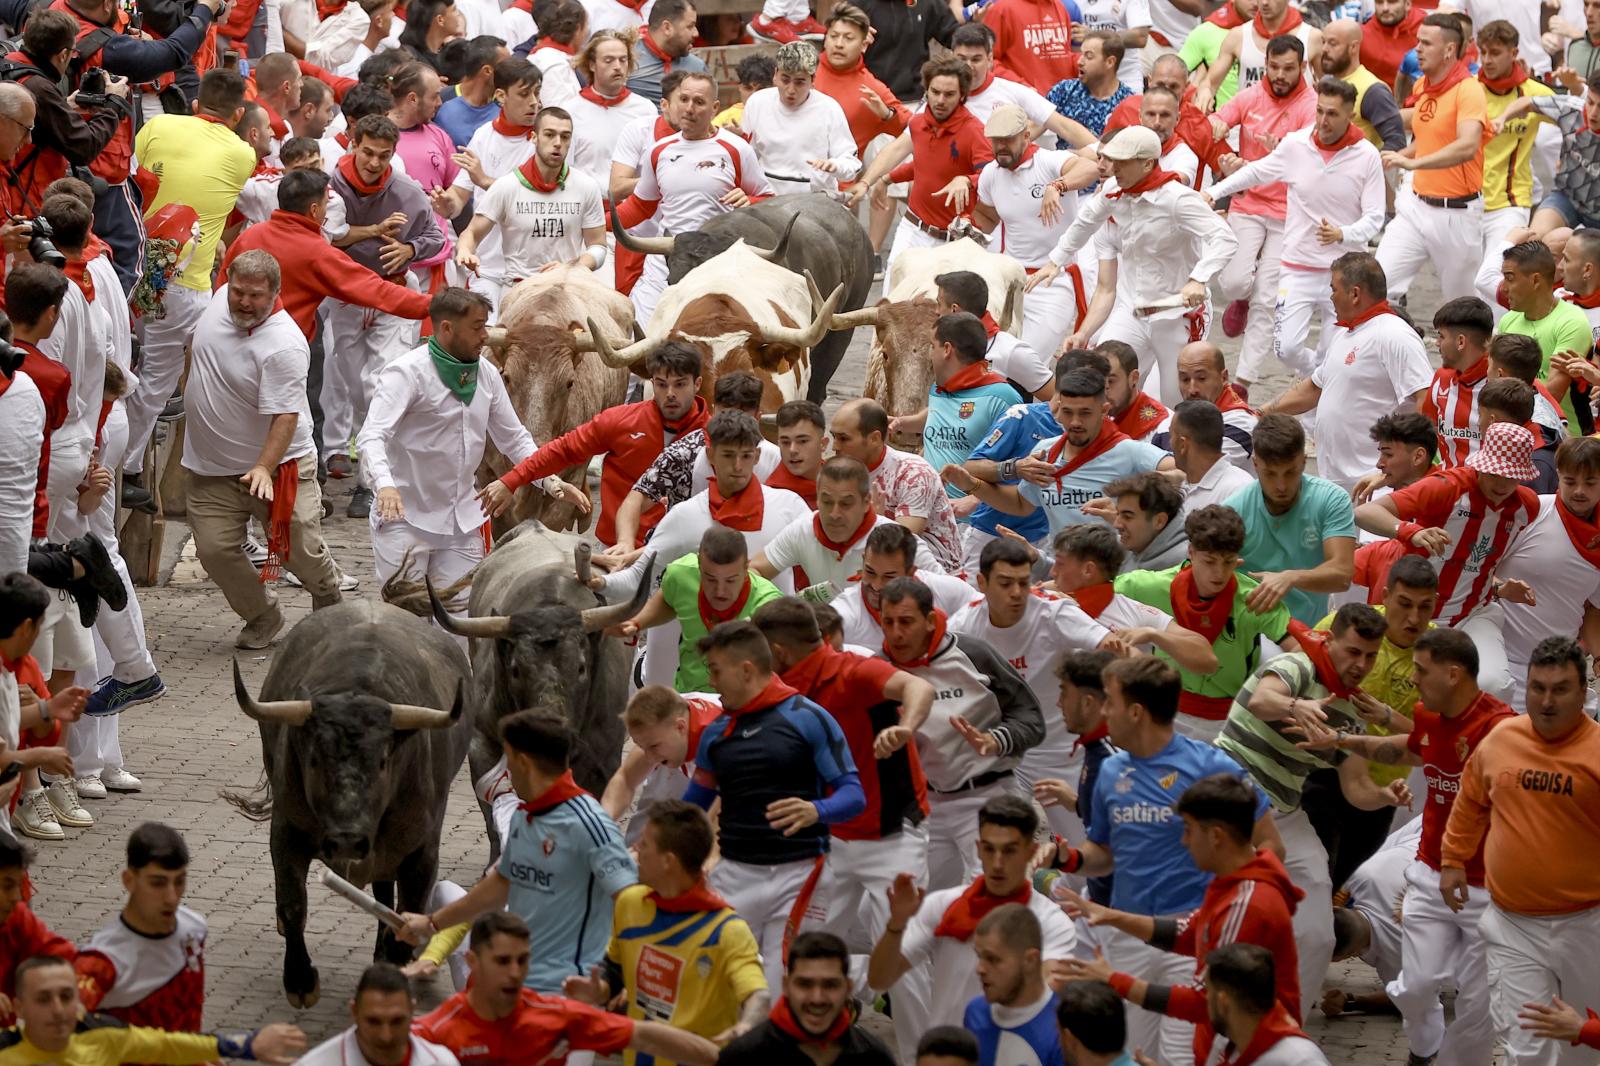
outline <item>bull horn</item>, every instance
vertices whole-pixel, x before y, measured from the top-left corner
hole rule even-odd
[[[760,414],[759,419],[761,426],[777,427],[777,412],[764,412]]]
[[[633,597],[626,602],[585,609],[581,611],[583,628],[586,633],[595,633],[628,620],[640,611],[651,594],[651,579],[654,567],[653,557],[645,566]]]
[[[835,314],[830,317],[829,330],[834,331],[853,329],[863,326],[877,326],[879,319],[879,307],[875,305],[850,311]]]
[[[434,621],[444,630],[452,635],[472,638],[501,639],[508,635],[510,626],[509,616],[470,617],[463,619],[452,618],[432,586],[431,578],[425,580]]]
[[[312,712],[312,703],[308,700],[258,702],[251,696],[243,678],[238,659],[233,659],[233,673],[235,697],[241,710],[257,722],[281,724],[296,726],[303,724]]]
[[[776,326],[761,326],[761,333],[765,342],[773,344],[783,344],[802,349],[809,349],[817,344],[828,331],[833,312],[843,297],[844,287],[841,283],[826,300],[820,300],[820,294],[809,271],[805,277],[812,294],[813,319],[809,325],[803,329],[794,327]]]
[[[1011,329],[1017,294],[1017,289],[1013,286],[1007,286],[1006,297],[1003,307],[1002,315],[999,321],[1001,329],[1007,331]]]
[[[508,331],[504,327],[496,326],[489,329],[487,334],[486,345],[497,364],[503,362],[509,339]]]
[[[418,705],[400,704],[391,704],[391,728],[397,732],[417,730],[446,728],[458,722],[463,704],[461,689],[459,683],[452,710],[448,711]]]
[[[591,317],[586,322],[588,329],[588,337],[593,343],[595,352],[608,367],[624,369],[628,369],[655,346],[655,341],[648,336],[624,347],[620,350],[615,350]]]
[[[592,578],[592,570],[591,563],[592,547],[586,542],[581,542],[574,548],[574,561],[577,580],[587,588]]]
[[[617,243],[629,250],[639,254],[650,254],[669,255],[673,250],[675,238],[671,237],[641,237],[630,235],[622,225],[615,206],[610,211],[612,227]]]
[[[799,217],[799,213],[791,215],[779,238],[777,245],[770,250],[748,245],[749,249],[767,262],[782,262],[792,231]]]

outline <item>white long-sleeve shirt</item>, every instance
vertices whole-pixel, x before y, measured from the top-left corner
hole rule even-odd
[[[571,64],[572,55],[553,46],[542,46],[531,51],[528,58],[541,72],[543,78],[539,94],[541,107],[559,106],[565,108],[578,97],[581,87],[577,76]]]
[[[597,183],[609,202],[610,175],[613,156],[623,129],[642,120],[652,125],[658,113],[648,99],[624,89],[625,95],[610,106],[604,106],[580,95],[563,106],[573,117],[573,137],[568,162],[573,170],[586,174]],[[637,166],[639,161],[636,153],[628,165]]]
[[[39,461],[45,434],[45,407],[37,385],[20,368],[0,396],[0,573],[26,572],[32,527],[36,488],[39,480]]]
[[[812,90],[798,108],[785,107],[775,86],[757,91],[746,102],[740,126],[752,144],[776,193],[823,191],[831,185],[853,180],[862,168],[842,106],[824,93]],[[807,160],[830,161],[836,169],[832,176],[812,169]]]
[[[58,323],[50,336],[38,342],[41,353],[63,364],[71,374],[70,406],[66,422],[52,437],[53,441],[65,442],[94,438],[104,392],[105,364],[107,360],[108,342],[103,318],[91,311],[89,303],[76,283],[70,283],[61,306]]]
[[[1199,193],[1174,180],[1136,196],[1111,196],[1119,190],[1114,180],[1108,180],[1092,195],[1050,255],[1051,262],[1064,269],[1096,232],[1109,222],[1102,248],[1119,260],[1117,299],[1136,310],[1176,296],[1190,279],[1207,284],[1238,251],[1238,242],[1232,231]],[[1160,312],[1164,317],[1183,313],[1182,307]]]
[[[379,373],[371,410],[356,442],[373,489],[396,488],[401,494],[407,523],[423,531],[443,535],[461,535],[478,529],[486,518],[475,495],[474,478],[488,439],[515,464],[533,453],[536,445],[518,418],[498,369],[486,361],[479,362],[477,386],[470,404],[463,404],[444,387],[425,344],[391,361]]]
[[[1282,257],[1283,265],[1295,269],[1326,271],[1343,253],[1365,250],[1371,237],[1381,229],[1385,215],[1385,186],[1380,153],[1365,137],[1327,157],[1313,142],[1314,128],[1303,128],[1287,134],[1273,151],[1213,185],[1209,191],[1216,200],[1251,187],[1282,181],[1287,186],[1287,210]],[[1342,243],[1320,244],[1316,234],[1323,219],[1342,229]]]

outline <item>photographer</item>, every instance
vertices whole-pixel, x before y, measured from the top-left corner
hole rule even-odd
[[[0,168],[14,168],[19,156],[25,154],[36,117],[36,109],[32,95],[18,84],[0,82]],[[6,259],[12,255],[25,256],[32,231],[26,223],[13,221],[12,217],[25,212],[8,181],[0,181],[0,208],[7,217],[0,221],[0,278],[3,278]]]

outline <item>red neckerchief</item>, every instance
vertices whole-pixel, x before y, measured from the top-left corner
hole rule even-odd
[[[197,112],[194,117],[209,123],[221,125],[231,130],[232,128],[225,119],[211,115]]]
[[[764,511],[764,497],[761,484],[753,475],[741,490],[730,497],[724,497],[717,480],[713,477],[707,491],[712,521],[743,532],[755,532],[761,530]]]
[[[616,97],[606,97],[597,92],[592,85],[586,85],[580,91],[579,96],[603,108],[609,108],[617,106],[623,103],[631,97],[631,90],[625,87]]]
[[[1394,314],[1393,309],[1387,300],[1381,300],[1372,306],[1349,319],[1336,319],[1336,326],[1352,330],[1370,320],[1382,314]]]
[[[563,187],[569,174],[569,167],[565,162],[554,179],[548,181],[543,177],[538,164],[537,155],[532,155],[518,167],[518,172],[526,184],[541,193],[550,194]]]
[[[1297,78],[1295,85],[1287,94],[1278,94],[1273,88],[1270,80],[1263,78],[1263,83],[1273,99],[1283,101],[1293,100],[1300,93],[1310,91],[1305,78],[1302,76]]]
[[[1227,30],[1244,25],[1249,21],[1238,14],[1234,4],[1231,0],[1207,17],[1206,21]]]
[[[692,888],[674,897],[664,897],[654,890],[648,892],[646,898],[652,902],[660,913],[716,912],[730,907],[727,901],[709,888],[703,876]]]
[[[1218,398],[1216,405],[1222,413],[1232,410],[1244,410],[1254,412],[1254,408],[1237,392],[1233,385],[1229,384]]]
[[[1468,387],[1474,386],[1486,378],[1488,370],[1488,357],[1486,354],[1470,367],[1463,371],[1456,370],[1443,366],[1439,372],[1442,381],[1447,387],[1452,384]]]
[[[1123,434],[1132,439],[1139,440],[1155,429],[1170,412],[1158,401],[1149,397],[1141,391],[1134,396],[1127,409],[1116,419],[1117,427]]]
[[[1562,499],[1557,495],[1556,506],[1563,525],[1575,550],[1591,565],[1600,568],[1600,523],[1596,523],[1596,515],[1586,519],[1578,517],[1569,510]]]
[[[717,609],[708,600],[702,586],[699,590],[697,596],[699,616],[707,632],[724,622],[731,621],[738,618],[748,602],[753,584],[747,571],[743,587],[733,604],[726,610]]]
[[[673,58],[665,54],[654,42],[647,26],[641,31],[640,40],[649,53],[653,55],[663,63],[662,75],[663,78],[672,71]]]
[[[516,806],[518,810],[524,812],[529,823],[535,818],[580,795],[586,794],[586,790],[578,785],[569,769],[556,779],[546,791],[531,801],[521,802]]]
[[[1223,1055],[1222,1066],[1250,1066],[1283,1040],[1294,1037],[1308,1038],[1297,1022],[1280,1003],[1275,1003],[1271,1012],[1260,1022],[1250,1043],[1243,1050],[1233,1049],[1231,1043]],[[1229,1050],[1238,1051],[1237,1057],[1230,1057]]]
[[[842,562],[846,554],[869,533],[876,523],[878,517],[874,509],[869,505],[862,520],[845,542],[836,542],[829,537],[824,528],[820,515],[813,515],[814,535],[821,545],[837,555],[838,560]]]
[[[339,146],[348,150],[350,146],[350,139],[347,131],[342,131],[334,135],[335,141]]]
[[[1001,331],[998,323],[989,311],[985,310],[980,320],[984,327],[987,337],[992,339]]]
[[[955,137],[959,129],[971,115],[964,103],[955,109],[947,118],[941,121],[936,119],[931,111],[925,110],[918,113],[913,120],[920,120],[932,139],[947,137]]]
[[[1407,100],[1405,106],[1413,106],[1413,102],[1430,97],[1436,97],[1470,77],[1470,73],[1466,61],[1460,60],[1454,66],[1437,85],[1431,83],[1425,76],[1423,81]]]
[[[1085,463],[1103,453],[1122,441],[1129,439],[1110,419],[1102,420],[1102,425],[1098,434],[1084,449],[1066,463],[1056,466],[1054,476],[1059,490],[1061,480]],[[1046,454],[1046,461],[1056,465],[1064,451],[1067,441],[1064,433]]]
[[[987,360],[979,360],[964,367],[936,388],[937,393],[946,395],[991,384],[1005,383],[1006,378],[992,371]]]
[[[768,487],[788,490],[797,494],[814,510],[816,506],[817,485],[814,479],[801,478],[788,471],[787,467],[781,463],[767,478],[766,483]]]
[[[298,460],[290,459],[279,464],[274,475],[274,493],[269,508],[268,524],[267,557],[261,567],[259,580],[263,584],[279,580],[291,549],[292,521],[298,488]]]
[[[656,119],[652,132],[655,140],[659,140],[676,132],[674,128],[663,115]]]
[[[70,258],[63,270],[67,277],[77,284],[87,301],[92,303],[95,298],[95,288],[93,280],[86,271],[89,264],[88,257]]]
[[[285,170],[281,167],[276,167],[268,165],[264,160],[259,160],[255,169],[252,173],[251,177],[255,177],[277,175],[282,175]]]
[[[689,412],[675,422],[667,422],[661,413],[659,405],[652,404],[656,411],[656,416],[664,431],[679,436],[698,428],[702,428],[709,417],[709,411],[704,397],[697,395],[693,406]]]
[[[1274,37],[1290,34],[1303,22],[1300,12],[1291,6],[1287,8],[1283,19],[1277,28],[1268,28],[1264,21],[1262,12],[1258,9],[1252,21],[1253,28],[1261,37],[1270,41]]]
[[[388,183],[393,170],[392,164],[387,166],[377,182],[371,185],[359,176],[353,155],[345,155],[338,160],[337,168],[355,192],[363,196],[370,196],[382,190]]]
[[[1477,78],[1484,86],[1487,91],[1496,95],[1508,95],[1529,78],[1527,72],[1520,60],[1515,60],[1509,74],[1502,78],[1494,79],[1487,76],[1480,67]]]
[[[1030,143],[1026,148],[1013,168],[1013,170],[1019,169],[1028,163],[1038,151],[1038,147],[1037,143]]]
[[[998,907],[1010,903],[1027,904],[1031,894],[1031,885],[1026,879],[1015,893],[1005,897],[994,896],[987,890],[984,876],[981,875],[946,908],[934,931],[935,937],[946,937],[964,942],[970,939],[983,918]]]
[[[649,0],[614,0],[618,3],[632,11],[639,13],[644,5]]]
[[[971,89],[968,95],[969,99],[980,94],[990,88],[995,80],[996,75],[992,66],[990,71],[981,85],[976,86]]]
[[[841,1010],[834,1022],[827,1032],[820,1035],[813,1035],[802,1028],[790,1009],[786,997],[780,997],[779,1002],[770,1009],[769,1018],[773,1025],[790,1037],[803,1044],[826,1046],[840,1041],[852,1025],[849,1009]]]
[[[1600,308],[1600,287],[1586,295],[1579,295],[1568,290],[1563,293],[1562,299],[1566,301],[1587,309]]]
[[[1356,690],[1345,685],[1333,664],[1327,646],[1328,634],[1299,627],[1292,633],[1315,668],[1319,682],[1335,696],[1348,699]]]
[[[1109,737],[1109,723],[1102,722],[1099,726],[1080,736],[1074,742],[1068,757],[1075,754],[1081,748],[1087,747]]]
[[[1107,194],[1107,199],[1116,199],[1126,195],[1139,195],[1153,190],[1169,182],[1175,181],[1182,182],[1182,175],[1161,169],[1159,165],[1142,179],[1125,189],[1120,188],[1116,191]],[[1175,131],[1173,139],[1178,139]]]
[[[575,48],[571,45],[561,43],[549,38],[540,38],[539,44],[534,50],[535,52],[548,49],[570,56],[575,55]]]
[[[1098,618],[1110,604],[1115,595],[1114,585],[1110,582],[1103,582],[1077,589],[1070,594],[1084,611],[1092,618]]]
[[[1210,643],[1214,643],[1224,630],[1227,622],[1231,616],[1237,591],[1237,577],[1233,575],[1217,596],[1207,599],[1200,596],[1195,585],[1192,569],[1186,564],[1174,578],[1170,587],[1170,598],[1173,619],[1184,628],[1200,634]]]
[[[532,0],[514,0],[511,7],[532,16]]]
[[[506,120],[503,111],[492,120],[491,126],[495,132],[509,138],[516,138],[527,139],[531,138],[534,129],[533,125],[524,125],[512,123]]]
[[[798,691],[784,682],[778,675],[773,674],[766,685],[758,694],[742,707],[735,709],[724,707],[724,712],[728,721],[723,733],[725,737],[731,733],[738,719],[773,707],[794,696],[799,695]]]
[[[902,661],[896,658],[886,642],[883,647],[884,654],[898,668],[908,670],[929,665],[933,657],[938,651],[945,637],[948,617],[943,610],[936,608],[933,613],[934,623],[932,632],[927,646],[921,654],[909,660]],[[873,612],[873,617],[880,620],[881,628],[881,619],[878,612]],[[866,599],[863,593],[863,604]]]
[[[1322,155],[1325,161],[1330,160],[1338,152],[1365,139],[1357,127],[1352,123],[1347,126],[1345,133],[1331,144],[1325,144],[1314,132],[1311,140],[1313,145]]]

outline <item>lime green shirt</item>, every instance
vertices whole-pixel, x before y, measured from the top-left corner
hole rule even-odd
[[[1586,312],[1576,304],[1558,299],[1553,310],[1539,320],[1528,320],[1522,312],[1509,311],[1503,316],[1497,328],[1497,333],[1530,336],[1539,344],[1542,356],[1540,380],[1548,380],[1552,356],[1558,352],[1571,351],[1581,355],[1587,353],[1592,343],[1592,335]],[[1579,433],[1569,390],[1561,405],[1566,418],[1569,432],[1575,434]]]
[[[1209,21],[1201,21],[1199,25],[1186,36],[1182,49],[1177,53],[1191,72],[1203,64],[1209,68],[1214,65],[1223,43],[1229,31]],[[1215,105],[1219,108],[1238,92],[1239,65],[1235,62],[1216,92]]]
[[[1401,714],[1411,717],[1418,695],[1413,679],[1414,648],[1397,646],[1385,636],[1373,669],[1360,688]],[[1386,787],[1392,782],[1405,779],[1409,775],[1410,767],[1389,765],[1373,762],[1368,765],[1371,778],[1379,787]],[[1388,736],[1392,731],[1376,724],[1367,724],[1367,735]],[[1334,615],[1330,613],[1314,627],[1320,631],[1330,631]],[[1381,614],[1385,612],[1385,606],[1378,605],[1374,608]],[[1435,628],[1430,621],[1429,628]]]
[[[680,692],[706,691],[709,685],[709,673],[703,657],[697,648],[698,640],[709,632],[699,611],[700,574],[697,553],[690,553],[670,563],[663,573],[660,589],[667,606],[673,610],[682,631],[679,648],[679,663],[673,686]],[[750,571],[750,591],[736,618],[747,619],[762,605],[782,597],[783,593],[764,577]]]

